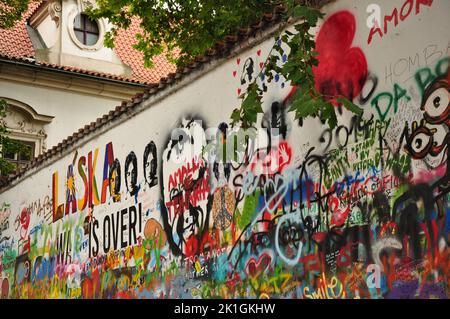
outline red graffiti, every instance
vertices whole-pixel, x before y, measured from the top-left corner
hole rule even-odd
[[[282,141],[277,147],[272,148],[268,154],[265,149],[258,150],[258,151],[254,157],[250,166],[251,171],[257,175],[274,175],[277,173],[282,172],[285,167],[291,163],[292,155],[292,149],[286,141]]]
[[[31,215],[28,209],[27,208],[23,208],[21,212],[20,218],[20,222],[23,230],[26,231],[27,231],[29,226],[30,220],[30,215]]]
[[[356,22],[353,14],[347,11],[340,11],[330,16],[325,22],[320,30],[316,40],[316,49],[319,53],[318,58],[319,64],[313,68],[316,84],[316,89],[324,95],[332,102],[335,97],[344,96],[351,100],[360,93],[367,77],[368,69],[366,59],[362,49],[355,47],[351,47],[355,35],[356,27]]]
[[[226,285],[230,291],[234,293],[235,289],[242,283],[242,280],[238,272],[234,272],[232,273],[227,273]]]
[[[168,210],[170,219],[173,219],[177,215],[182,213],[188,209],[190,204],[193,206],[198,206],[200,202],[206,200],[210,190],[208,173],[202,160],[199,161],[192,158],[192,161],[187,164],[177,169],[174,173],[169,176],[168,189],[171,194],[170,200],[166,201],[166,206]],[[198,175],[203,169],[203,176]]]
[[[380,38],[381,38],[389,32],[387,31],[394,29],[399,24],[399,20],[403,21],[408,18],[414,10],[417,16],[420,12],[422,6],[426,6],[430,7],[433,3],[433,0],[416,0],[414,5],[414,0],[406,0],[403,4],[401,8],[394,8],[390,14],[384,16],[383,20],[373,26],[370,31],[368,36],[367,43],[371,44],[374,35],[378,34]],[[415,10],[412,9],[415,7]]]
[[[198,253],[199,249],[199,239],[193,235],[186,240],[186,243],[184,253],[186,257],[192,257],[196,255]]]
[[[9,283],[7,278],[4,278],[2,282],[1,288],[1,292],[0,299],[7,299],[9,295]]]
[[[272,258],[267,254],[262,254],[257,260],[253,257],[248,260],[246,267],[246,272],[249,276],[253,278],[256,277],[265,271],[270,266]]]
[[[315,272],[320,271],[321,268],[319,254],[316,253],[312,254],[306,255],[300,258],[299,263],[303,264],[305,276],[310,272]]]
[[[82,295],[84,299],[88,299],[99,298],[101,290],[100,275],[98,268],[99,267],[95,267],[91,274],[91,276],[86,276],[83,281],[82,284]]]
[[[14,224],[15,224],[15,231],[19,230],[20,234],[19,246],[22,246],[22,252],[28,252],[30,248],[30,237],[28,233],[28,229],[30,224],[31,213],[29,209],[26,207],[24,207],[21,212],[19,216],[17,216],[17,217]]]

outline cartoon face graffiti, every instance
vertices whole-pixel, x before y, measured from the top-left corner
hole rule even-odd
[[[436,157],[440,155],[446,148],[448,151],[448,145],[450,142],[450,132],[447,132],[442,141],[438,142],[437,132],[436,128],[429,128],[426,124],[437,125],[445,125],[450,128],[450,88],[447,76],[444,75],[437,78],[428,86],[424,93],[420,109],[424,112],[423,115],[424,119],[418,125],[416,121],[412,123],[412,131],[411,135],[407,137],[407,141],[405,149],[414,159],[422,159],[429,155]]]
[[[202,157],[202,147],[206,142],[203,129],[199,123],[195,121],[184,120],[180,128],[174,131],[168,144],[163,154],[162,177],[162,191],[164,204],[162,208],[162,215],[167,238],[172,250],[176,254],[186,254],[194,253],[196,248],[208,226],[209,214],[208,204],[210,200],[209,191],[209,176],[206,162]]]
[[[247,83],[247,79],[250,83],[251,82],[253,78],[254,68],[254,62],[252,58],[250,57],[245,61],[242,72],[241,81],[241,85],[243,85]]]
[[[125,179],[126,183],[127,191],[132,196],[136,194],[138,190],[137,185],[137,160],[136,156],[134,152],[130,152],[126,159],[125,166]]]
[[[422,100],[421,109],[424,113],[423,116],[427,123],[434,124],[445,124],[450,127],[450,87],[447,76],[441,76],[431,83],[425,91],[424,95]]]
[[[113,199],[114,203],[120,201],[120,197],[121,177],[121,172],[120,163],[118,159],[116,159],[113,163],[110,168],[109,176],[110,194]]]
[[[183,243],[187,243],[190,238],[194,237],[199,229],[201,229],[203,218],[203,210],[199,207],[195,207],[189,204],[189,210],[180,212],[179,218],[177,220],[176,227],[176,231],[179,238]]]
[[[152,141],[148,143],[145,149],[143,158],[144,168],[143,166],[145,180],[148,186],[151,187],[155,186],[158,182],[157,175],[157,151],[155,143]]]
[[[441,153],[445,146],[444,144],[437,146],[434,140],[434,133],[436,133],[436,129],[431,129],[426,126],[425,120],[422,120],[419,126],[415,120],[412,124],[412,135],[408,138],[406,147],[405,148],[408,153],[415,159],[422,159],[429,155],[436,157]]]

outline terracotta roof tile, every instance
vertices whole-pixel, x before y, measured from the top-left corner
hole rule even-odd
[[[132,68],[133,72],[133,78],[144,80],[151,83],[157,83],[163,77],[172,72],[176,72],[176,66],[168,62],[164,55],[157,56],[153,60],[155,66],[151,69],[144,67],[144,60],[143,53],[133,48],[133,45],[137,44],[136,34],[142,32],[142,29],[139,24],[139,19],[134,18],[131,24],[127,30],[119,30],[115,42],[115,51],[123,62]]]
[[[29,17],[34,13],[37,8],[41,5],[42,1],[32,2],[29,6],[28,11],[23,15],[21,20],[16,23],[12,28],[8,29],[0,29],[0,53],[6,56],[17,57],[35,57],[35,51],[28,33],[26,29],[26,22]]]
[[[33,58],[22,57],[18,57],[0,52],[0,59],[3,58],[8,60],[22,62],[31,65],[39,66],[45,69],[54,70],[60,70],[68,72],[93,76],[104,78],[112,80],[139,84],[143,85],[147,85],[151,84],[134,78],[130,78],[117,75],[113,74],[98,72],[70,66],[58,65],[45,62],[41,62],[37,61]]]
[[[69,66],[52,64],[40,61],[34,61],[36,65],[41,65],[52,68],[78,73],[133,83],[147,84],[156,83],[163,77],[176,70],[176,66],[168,62],[163,55],[159,56],[154,59],[155,67],[151,69],[144,67],[143,54],[132,47],[137,41],[134,35],[141,30],[138,19],[134,19],[128,30],[120,30],[115,42],[115,51],[121,60],[132,69],[132,76],[128,77],[120,75],[111,74]],[[28,10],[18,22],[10,29],[0,29],[0,56],[5,58],[17,60],[24,60],[35,59],[35,51],[26,27],[27,21],[44,1],[31,2]]]

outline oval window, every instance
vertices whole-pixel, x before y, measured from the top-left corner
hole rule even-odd
[[[75,17],[74,22],[74,32],[77,39],[83,44],[87,46],[93,46],[98,42],[99,38],[99,27],[97,22],[92,20],[85,14],[80,14]]]

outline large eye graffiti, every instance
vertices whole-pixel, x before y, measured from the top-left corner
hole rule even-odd
[[[415,159],[422,159],[428,155],[436,157],[445,149],[449,134],[439,146],[434,140],[433,136],[437,131],[435,128],[431,129],[425,126],[426,124],[424,119],[418,127],[415,121],[412,124],[412,134],[407,139],[405,150]]]
[[[415,159],[422,159],[428,155],[430,151],[433,144],[433,134],[430,129],[422,125],[417,128],[417,122],[413,122],[412,134],[408,139],[405,148],[408,153]]]
[[[430,146],[430,141],[432,140],[432,136],[431,136],[424,132],[420,132],[415,135],[411,143],[411,147],[414,153],[418,156],[423,153],[427,154]]]
[[[442,115],[447,109],[449,104],[449,96],[450,94],[447,89],[443,88],[439,88],[430,95],[426,101],[424,107],[424,109],[430,117],[438,117]]]
[[[447,79],[442,77],[434,81],[433,84],[428,87],[424,94],[421,107],[421,110],[425,112],[424,117],[427,122],[431,124],[440,124],[445,123],[450,126],[450,87]]]

